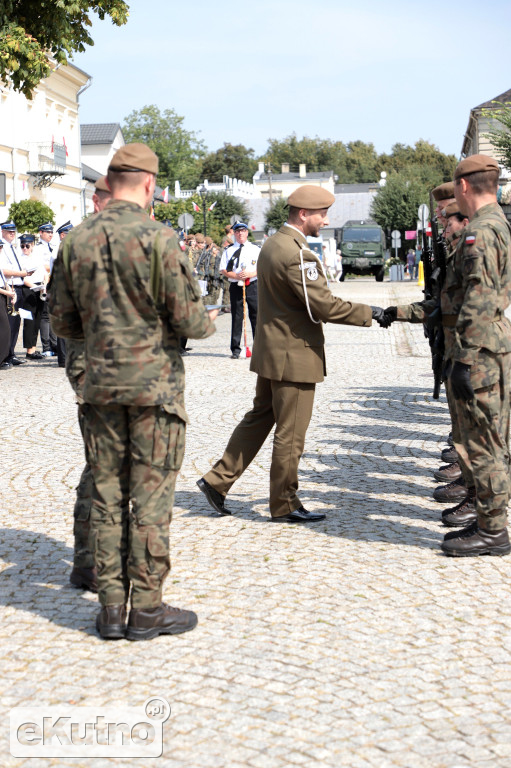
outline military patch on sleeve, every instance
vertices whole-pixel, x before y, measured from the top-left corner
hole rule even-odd
[[[310,266],[307,271],[307,278],[310,280],[314,281],[318,279],[318,272],[316,266],[314,265],[315,266]]]
[[[311,268],[316,268],[317,265],[315,261],[313,262],[305,262],[302,264],[300,264],[300,270],[305,270]]]
[[[476,241],[476,239],[475,235],[470,235],[465,238],[465,244],[468,245],[474,245]]]

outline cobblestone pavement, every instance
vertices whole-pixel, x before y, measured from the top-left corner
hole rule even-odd
[[[160,637],[148,643],[102,642],[95,633],[96,598],[69,587],[74,492],[83,459],[72,391],[54,359],[2,373],[1,538],[2,575],[0,639],[3,721],[0,765],[9,766],[163,765],[172,768],[323,766],[358,768],[509,768],[511,764],[511,558],[445,559],[438,548],[446,529],[439,523],[442,506],[432,501],[433,477],[449,426],[445,397],[433,402],[429,355],[421,326],[395,325],[389,330],[326,326],[328,378],[319,388],[300,472],[301,497],[308,508],[327,511],[326,522],[305,527],[270,523],[267,502],[270,452],[267,444],[228,498],[235,514],[221,519],[211,512],[194,483],[222,452],[232,429],[251,404],[255,380],[246,360],[229,360],[229,316],[220,317],[217,334],[203,342],[193,341],[193,352],[187,359],[187,405],[191,420],[171,531],[173,570],[166,584],[165,600],[199,612],[198,629],[180,637]],[[13,758],[9,752],[7,711],[16,705],[138,706],[155,694],[165,696],[173,709],[164,729],[164,751],[161,760],[89,758],[48,760]],[[416,284],[349,280],[333,289],[346,299],[384,305],[420,298]]]

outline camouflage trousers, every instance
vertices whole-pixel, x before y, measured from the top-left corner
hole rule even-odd
[[[81,408],[84,421],[84,437],[93,480],[91,522],[95,561],[98,571],[99,600],[102,605],[125,604],[131,592],[131,606],[137,609],[151,609],[161,604],[163,583],[170,569],[169,532],[176,480],[184,455],[185,423],[165,406],[133,406],[84,404]]]
[[[456,399],[454,396],[449,378],[447,378],[444,383],[449,410],[451,418],[452,430],[452,437],[454,446],[458,455],[458,460],[465,485],[469,488],[474,487],[474,480],[470,463],[466,449],[462,441],[456,403]]]
[[[207,304],[214,305],[218,304],[222,282],[217,280],[212,279],[208,279],[208,294],[207,298],[208,300]]]
[[[471,367],[471,383],[475,393],[474,399],[468,402],[456,399],[456,408],[460,432],[461,443],[466,453],[469,468],[473,476],[476,490],[476,508],[479,525],[488,530],[500,530],[506,526],[507,518],[507,507],[510,496],[510,456],[509,449],[511,362],[511,353],[495,354],[485,350],[480,350],[477,363]]]
[[[73,562],[75,567],[86,568],[94,568],[94,559],[92,535],[90,525],[90,517],[92,501],[92,471],[87,460],[81,475],[79,483],[76,489],[76,499],[74,509],[74,558]],[[79,408],[78,417],[82,438],[84,434],[83,419],[83,415]]]

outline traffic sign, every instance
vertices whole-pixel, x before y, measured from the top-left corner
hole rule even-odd
[[[418,209],[418,218],[422,224],[421,229],[426,229],[426,224],[428,220],[429,214],[429,207],[425,204],[421,204]]]
[[[188,213],[183,213],[178,218],[178,224],[181,229],[189,230],[193,226],[194,222],[194,217]]]

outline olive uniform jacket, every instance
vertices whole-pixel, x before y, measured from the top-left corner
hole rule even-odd
[[[323,381],[326,370],[324,350],[324,337],[322,324],[326,322],[369,327],[372,323],[372,313],[369,305],[346,302],[331,293],[318,258],[310,249],[304,235],[292,226],[286,224],[262,246],[258,262],[258,313],[253,352],[250,369],[266,379],[305,383],[315,383]]]

